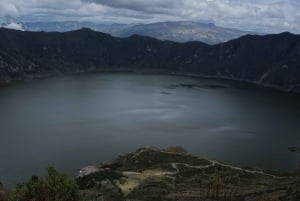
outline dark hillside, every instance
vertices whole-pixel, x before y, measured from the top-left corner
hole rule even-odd
[[[263,85],[275,87],[288,91],[300,92],[300,36],[288,33],[262,36],[249,35],[224,43],[212,46],[199,42],[178,43],[169,41],[162,41],[149,37],[134,35],[127,38],[116,38],[104,33],[96,32],[86,28],[75,31],[62,33],[32,32],[25,32],[0,28],[0,81],[4,82],[35,77],[52,75],[62,73],[87,72],[91,71],[104,70],[112,71],[121,69],[125,70],[188,74],[232,79],[257,83]]]

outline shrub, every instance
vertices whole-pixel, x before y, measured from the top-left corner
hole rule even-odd
[[[16,189],[13,192],[10,199],[12,201],[71,201],[80,201],[81,198],[78,187],[74,179],[69,178],[63,174],[59,173],[52,165],[47,168],[47,175],[45,178],[34,176],[30,179],[26,183],[17,185]]]
[[[1,182],[0,183],[0,201],[4,201],[8,199],[7,197],[7,193],[3,186]]]

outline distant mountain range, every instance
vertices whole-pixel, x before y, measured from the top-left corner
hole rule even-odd
[[[219,27],[211,23],[202,23],[186,21],[172,22],[163,22],[148,24],[96,24],[88,22],[74,22],[70,21],[68,22],[33,22],[21,23],[23,29],[27,31],[36,31],[59,32],[63,32],[81,29],[82,28],[89,28],[98,31],[110,34],[117,37],[128,37],[135,34],[152,37],[163,40],[168,40],[177,42],[200,41],[209,44],[216,44],[234,39],[247,34],[255,34],[254,32],[250,32],[227,28]]]
[[[179,43],[175,42],[158,40],[150,37],[134,35],[127,38],[118,38],[86,28],[74,31],[61,33],[55,32],[27,32],[0,28],[0,81],[2,82],[54,75],[64,73],[100,71],[118,71],[122,70],[148,72],[158,72],[162,73],[192,75],[221,78],[251,82],[261,85],[275,87],[287,91],[300,92],[300,36],[288,33],[261,36],[253,35],[248,35],[223,43],[215,45],[210,45],[200,42]]]

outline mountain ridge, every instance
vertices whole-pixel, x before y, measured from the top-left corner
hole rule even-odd
[[[220,44],[210,45],[200,42],[193,42],[181,43],[169,41],[162,41],[154,38],[136,35],[125,38],[114,37],[108,34],[98,32],[85,28],[74,31],[61,33],[55,32],[25,32],[0,28],[0,82],[6,82],[34,77],[53,75],[63,73],[68,73],[98,71],[113,71],[120,70],[139,71],[158,72],[172,74],[180,74],[222,78],[250,82],[265,86],[275,87],[285,91],[300,92],[300,36],[286,32],[282,33],[262,36],[248,35]]]
[[[135,34],[153,37],[162,40],[169,40],[177,42],[202,41],[208,44],[215,44],[227,41],[241,36],[247,34],[259,34],[257,33],[248,31],[244,31],[232,28],[228,28],[217,26],[212,23],[208,23],[188,21],[172,21],[158,22],[146,24],[139,23],[139,24],[131,23],[133,24],[120,24],[116,23],[112,24],[100,24],[88,22],[62,21],[64,22],[34,22],[12,23],[16,26],[26,31],[35,31],[58,32],[65,32],[79,29],[83,27],[87,27],[100,32],[104,32],[116,37],[128,37],[131,35]],[[9,24],[2,24],[3,27],[8,26],[9,28]]]

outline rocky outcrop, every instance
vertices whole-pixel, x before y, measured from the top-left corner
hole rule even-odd
[[[212,46],[199,42],[177,43],[169,41],[161,41],[153,38],[134,35],[127,38],[118,38],[88,29],[84,29],[62,33],[30,32],[25,32],[0,28],[0,81],[5,82],[22,79],[66,73],[98,71],[117,71],[121,70],[168,73],[192,75],[240,80],[255,83],[261,85],[275,87],[287,91],[300,92],[300,36],[288,33],[262,36],[249,35],[224,43]]]

